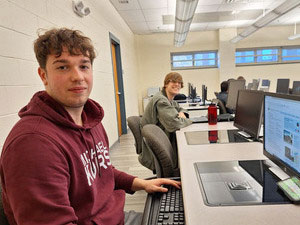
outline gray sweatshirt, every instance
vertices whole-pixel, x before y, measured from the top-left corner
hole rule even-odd
[[[176,142],[175,131],[187,126],[193,122],[191,120],[179,117],[178,114],[180,111],[186,113],[187,111],[180,107],[178,103],[174,100],[170,101],[168,100],[164,87],[163,90],[155,95],[153,97],[147,105],[145,111],[141,120],[141,128],[147,124],[154,124],[160,127],[166,134],[170,140],[173,147],[174,151],[177,151]],[[154,164],[153,158],[149,149],[147,145],[143,141],[142,148],[142,152],[139,156],[139,160],[141,164],[153,171],[155,169]],[[177,163],[177,157],[175,160]]]

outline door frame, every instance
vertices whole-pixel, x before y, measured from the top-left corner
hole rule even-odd
[[[121,121],[121,126],[122,130],[121,134],[127,134],[127,127],[126,116],[125,99],[124,94],[123,75],[122,64],[121,57],[120,42],[118,38],[116,37],[111,33],[109,33],[109,38],[110,42],[111,54],[112,52],[111,44],[113,44],[115,46],[117,73],[118,85],[118,89],[121,94],[119,96],[120,107]],[[116,93],[116,88],[114,84],[115,101],[116,107],[117,109],[118,105],[117,107]],[[113,62],[112,60],[112,70],[114,74]],[[112,53],[111,56],[112,57],[113,57]],[[114,77],[113,75],[113,79],[115,79]]]

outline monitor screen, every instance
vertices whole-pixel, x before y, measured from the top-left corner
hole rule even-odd
[[[276,93],[283,93],[288,94],[289,92],[289,81],[291,80],[287,79],[279,79],[278,78],[277,83]]]
[[[246,89],[245,88],[245,80],[234,80],[229,82],[228,93],[228,95],[226,107],[230,109],[235,110],[236,108],[236,103],[239,89],[240,90]]]
[[[204,105],[205,103],[205,102],[207,99],[207,87],[204,85],[202,85],[202,101]]]
[[[300,174],[300,103],[300,96],[292,95],[287,95],[271,93],[267,93],[264,98],[264,154],[290,175],[294,175],[299,176]]]
[[[264,92],[260,91],[248,90],[240,90],[238,93],[235,116],[234,125],[235,126],[241,130],[247,133],[256,139],[258,139],[261,126],[263,107],[263,102]]]
[[[300,95],[300,81],[294,81],[293,83],[292,94],[299,95]]]
[[[263,79],[261,85],[261,86],[265,86],[269,87],[270,85],[270,80],[266,79]]]
[[[188,97],[192,96],[191,95],[191,83],[188,82]]]
[[[196,87],[193,87],[193,85],[191,85],[191,93],[190,98],[193,100],[195,100],[197,96],[197,94]]]

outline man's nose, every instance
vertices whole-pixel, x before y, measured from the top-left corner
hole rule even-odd
[[[81,69],[77,67],[73,67],[71,73],[72,82],[73,81],[80,81],[84,80],[84,76],[81,70],[79,70]]]

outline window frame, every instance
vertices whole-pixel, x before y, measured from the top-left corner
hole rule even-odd
[[[218,68],[218,61],[219,59],[218,54],[218,50],[208,50],[206,51],[199,51],[181,52],[171,52],[170,54],[170,58],[171,70],[183,70],[198,69],[217,68]],[[210,66],[211,65],[201,66],[195,66],[195,62],[198,61],[204,61],[207,60],[214,60],[215,62],[215,64]],[[185,61],[192,61],[192,66],[182,67],[174,67],[173,64],[175,62],[183,62]],[[211,54],[209,53],[213,53],[215,54],[215,58],[197,59],[195,59],[195,55],[198,54]],[[192,55],[192,59],[190,60],[173,60],[173,56],[181,56],[184,55]]]
[[[300,46],[298,45],[295,45],[291,46],[271,46],[265,47],[245,48],[237,48],[235,52],[236,55],[237,52],[250,51],[254,51],[254,62],[248,63],[236,63],[236,61],[237,57],[243,58],[241,57],[246,57],[248,56],[236,56],[235,54],[235,62],[236,67],[249,66],[267,65],[282,64],[300,63],[300,60],[297,60],[283,61],[283,58],[282,53],[283,49],[300,49]],[[263,55],[258,55],[257,52],[257,51],[262,50],[266,50],[269,49],[277,49],[279,53],[275,54],[269,54],[272,55],[277,55],[278,59],[277,61],[261,62],[257,62],[257,60],[258,56],[265,56]],[[296,56],[293,57],[297,57],[297,54]],[[300,55],[298,56],[299,58],[300,56]]]

